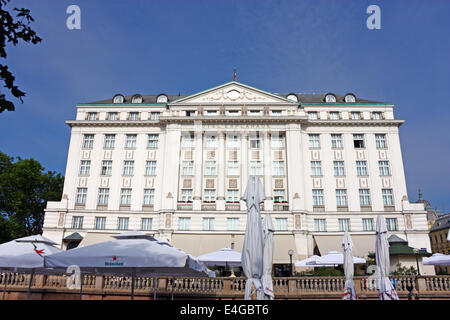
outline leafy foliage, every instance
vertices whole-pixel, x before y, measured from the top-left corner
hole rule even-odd
[[[21,40],[28,43],[37,44],[43,40],[31,29],[30,25],[34,20],[30,14],[30,10],[25,8],[13,8],[14,13],[12,14],[5,9],[5,7],[11,0],[0,0],[0,58],[4,59],[8,56],[5,49],[7,42],[12,43],[15,47]],[[15,78],[6,65],[0,63],[0,79],[4,84],[4,88],[8,89],[11,95],[18,99],[23,103],[22,97],[25,97],[25,92],[21,91],[15,83]],[[15,107],[13,102],[8,100],[4,93],[0,93],[0,113],[6,110],[10,111],[14,111]],[[15,18],[13,16],[15,12]]]
[[[44,219],[44,210],[48,201],[53,201],[60,200],[61,197],[64,179],[61,175],[51,171],[45,172],[41,164],[34,159],[22,159],[18,157],[16,162],[10,157],[0,152],[0,211],[1,215],[0,226],[0,240],[17,238],[17,237],[41,233]]]
[[[394,274],[395,276],[399,275],[416,275],[418,274],[416,269],[412,266],[408,268],[401,265],[401,263],[399,263],[396,265],[397,269],[396,270],[391,272],[393,276]]]
[[[342,270],[331,267],[317,267],[310,271],[304,271],[296,274],[296,276],[344,276],[344,274]]]

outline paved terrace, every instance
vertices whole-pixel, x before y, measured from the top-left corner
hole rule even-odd
[[[156,283],[152,277],[135,277],[135,299],[153,299],[154,285],[156,289],[157,299],[235,299],[240,300],[244,298],[245,278],[226,278],[222,277],[214,278],[177,278],[163,277],[157,278]],[[276,299],[341,299],[345,281],[344,277],[278,277],[273,279]],[[131,291],[131,277],[124,277],[101,275],[84,275],[82,290],[83,294],[82,298],[88,300],[130,299]],[[408,292],[407,287],[411,285],[417,290],[420,300],[441,299],[450,300],[450,275],[438,276],[397,276],[393,277],[400,299],[407,299]],[[33,281],[31,289],[31,299],[35,300],[48,299],[80,300],[80,291],[67,288],[67,275],[35,275]],[[9,273],[7,283],[6,300],[26,299],[30,274]],[[360,299],[378,299],[374,279],[367,277],[354,277],[357,293]],[[1,296],[5,285],[6,273],[0,274]]]

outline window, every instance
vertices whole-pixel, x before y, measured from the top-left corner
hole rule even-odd
[[[322,206],[324,205],[323,196],[323,189],[314,189],[312,190],[313,198],[313,206]]]
[[[143,101],[143,99],[141,95],[134,95],[132,98],[132,103],[142,103]]]
[[[186,176],[191,176],[193,175],[193,171],[194,161],[189,160],[191,161],[183,161],[183,175]]]
[[[284,161],[273,161],[273,175],[276,176],[283,176],[285,175],[284,170]]]
[[[83,148],[86,149],[91,149],[93,148],[94,138],[94,134],[84,134],[83,137]]]
[[[286,231],[288,230],[287,223],[287,218],[275,218],[275,231]]]
[[[227,218],[227,229],[230,230],[239,230],[239,218]]]
[[[130,160],[128,161],[124,161],[123,174],[125,176],[132,176],[134,172],[134,160]]]
[[[104,148],[107,149],[113,149],[115,145],[115,134],[105,134]]]
[[[239,139],[238,135],[229,135],[227,138],[227,147],[230,148],[239,148]]]
[[[97,230],[105,230],[106,228],[106,217],[95,217],[95,223],[94,228]]]
[[[168,97],[166,95],[162,94],[160,95],[158,95],[157,99],[157,103],[167,103],[168,101]]]
[[[390,170],[389,161],[378,161],[379,169],[380,176],[390,176]]]
[[[271,138],[272,146],[273,149],[276,149],[283,148],[283,143],[284,137],[283,135],[279,135],[273,134]]]
[[[227,202],[239,202],[239,190],[237,189],[228,189],[227,192]]]
[[[374,226],[373,219],[371,218],[364,218],[362,219],[363,227],[363,231],[374,231]]]
[[[144,231],[148,231],[152,230],[152,218],[141,218],[141,230]]]
[[[239,116],[239,114],[240,114],[238,110],[230,110],[226,113],[230,116]]]
[[[83,217],[81,216],[73,216],[72,219],[72,228],[75,229],[82,229],[83,227]]]
[[[119,94],[115,96],[114,95],[113,102],[114,104],[119,103],[124,103],[124,96],[120,94]]]
[[[87,193],[87,188],[77,188],[76,199],[76,203],[79,204],[84,204],[86,203]]]
[[[311,176],[322,176],[321,163],[321,161],[311,161]]]
[[[344,161],[333,161],[334,167],[334,175],[337,176],[345,176]]]
[[[139,112],[130,112],[129,115],[129,120],[130,120],[134,121],[139,120]]]
[[[88,118],[86,118],[90,121],[97,120],[97,113],[95,112],[88,112]]]
[[[217,115],[217,110],[206,110],[206,115],[208,116],[212,116]]]
[[[227,166],[228,173],[226,173],[230,176],[235,176],[239,175],[239,165],[238,161],[228,161],[228,168]]]
[[[130,135],[126,135],[126,143],[125,148],[136,148],[136,143],[137,135],[135,134],[128,134]]]
[[[386,223],[388,231],[396,231],[398,230],[397,219],[398,218],[386,218]]]
[[[283,189],[275,189],[274,192],[274,202],[284,202],[285,200],[285,190]]]
[[[213,136],[207,136],[206,139],[206,148],[217,148],[217,136],[211,135]]]
[[[188,136],[185,136],[184,139],[184,145],[183,143],[184,148],[193,148],[195,147],[195,143],[194,136],[192,135]]]
[[[342,219],[338,219],[339,225],[339,231],[341,232],[350,231],[350,219],[344,218]]]
[[[216,174],[216,161],[205,161],[205,176],[215,176]]]
[[[339,112],[330,112],[329,115],[330,120],[339,120]]]
[[[208,202],[211,203],[215,202],[215,198],[216,190],[214,189],[205,189],[204,192],[204,202]]]
[[[384,134],[375,134],[376,146],[376,148],[385,148],[387,147],[386,140],[386,135]]]
[[[153,121],[158,121],[160,118],[160,112],[151,112],[150,115],[150,120]]]
[[[347,206],[347,190],[345,189],[336,189],[336,198],[337,206]]]
[[[141,218],[141,230],[144,231],[148,231],[152,230],[152,218]]]
[[[381,112],[373,112],[372,115],[373,119],[376,120],[381,120],[383,119],[382,114]]]
[[[180,217],[179,220],[179,224],[178,229],[181,230],[190,230],[190,220],[192,220],[188,217]]]
[[[365,148],[364,139],[364,135],[362,134],[354,134],[353,136],[354,144],[354,148]]]
[[[369,206],[371,205],[370,194],[369,189],[359,189],[359,193],[360,203],[361,206]]]
[[[382,189],[382,193],[383,203],[385,206],[390,206],[394,205],[393,198],[393,194],[392,189]]]
[[[118,220],[118,230],[128,230],[129,222],[129,218],[127,217],[119,217]]]
[[[325,232],[326,230],[326,220],[324,219],[314,219],[314,231],[319,232]]]
[[[101,174],[103,176],[110,176],[112,173],[112,160],[104,160],[102,161]]]
[[[346,103],[355,103],[356,101],[356,97],[352,94],[347,94],[344,99]]]
[[[340,134],[331,134],[331,140],[332,148],[334,149],[338,149],[343,148],[342,135]]]
[[[181,196],[181,201],[184,202],[192,202],[192,189],[182,189]]]
[[[208,231],[214,230],[214,218],[203,218],[203,230]]]
[[[158,141],[159,135],[157,134],[148,134],[148,144],[147,148],[154,149],[158,148]]]
[[[318,118],[317,112],[308,112],[308,119],[311,120],[317,120]]]
[[[325,102],[329,103],[330,102],[336,102],[336,96],[333,94],[327,94],[325,98]]]
[[[261,161],[250,161],[250,175],[262,175],[262,166]]]
[[[108,115],[108,120],[109,120],[113,121],[118,120],[118,113],[116,112],[109,112]]]
[[[153,189],[144,189],[144,192],[143,205],[154,205],[154,200],[155,190]]]
[[[123,188],[122,190],[121,188],[120,201],[120,205],[130,205],[131,203],[131,195],[132,189],[127,188]]]
[[[250,110],[249,112],[251,116],[258,116],[262,113],[258,110]]]
[[[367,162],[365,161],[356,161],[357,176],[366,176],[368,175],[367,166]]]
[[[152,160],[150,161],[146,161],[146,168],[145,175],[148,176],[155,176],[156,174],[156,160]]]
[[[312,148],[320,148],[320,135],[318,134],[309,134],[309,147]]]
[[[361,113],[359,112],[351,112],[351,119],[354,120],[361,120]]]
[[[280,110],[272,110],[271,113],[272,116],[282,116],[282,111]]]
[[[106,205],[108,204],[109,196],[109,188],[99,188],[98,199],[98,204],[102,205]]]
[[[80,166],[80,170],[79,175],[86,176],[88,176],[90,172],[90,167],[91,161],[89,160],[82,160]]]
[[[250,148],[260,148],[261,146],[261,141],[259,136],[250,136]]]

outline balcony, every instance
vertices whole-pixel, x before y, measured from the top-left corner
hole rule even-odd
[[[193,205],[192,201],[183,202],[179,201],[177,205],[177,210],[191,210],[193,209]]]
[[[225,209],[228,211],[240,211],[240,202],[226,202]]]
[[[204,211],[215,211],[216,209],[216,203],[214,202],[206,202],[202,203],[201,209]]]
[[[168,299],[172,296],[176,299],[235,299],[242,300],[244,296],[246,277],[231,278],[227,277],[207,278],[173,277],[160,277],[156,279],[149,277],[135,277],[135,295],[137,299],[152,299],[155,290],[158,299]],[[345,284],[345,277],[277,277],[273,278],[273,288],[276,299],[307,299],[326,300],[330,299],[341,300]],[[407,300],[408,292],[407,287],[411,286],[416,289],[421,300],[438,299],[450,300],[450,275],[438,276],[393,276],[394,285],[401,300]],[[104,275],[82,275],[83,299],[130,299],[131,287],[131,277]],[[31,294],[30,299],[35,300],[47,299],[60,300],[80,300],[79,290],[67,288],[67,275],[35,275],[31,288]],[[19,300],[26,299],[30,276],[30,274],[9,273],[0,273],[0,287],[3,289],[7,278],[6,300]],[[375,279],[365,276],[354,277],[355,290],[360,300],[378,300],[378,293],[376,286]]]
[[[289,206],[287,202],[288,201],[279,202],[275,201],[273,205],[273,211],[289,211]]]

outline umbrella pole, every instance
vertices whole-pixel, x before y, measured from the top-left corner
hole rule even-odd
[[[27,300],[30,300],[31,288],[34,275],[34,269],[31,269],[30,279],[27,293]]]
[[[5,272],[5,276],[6,274],[4,281],[5,281],[3,293],[2,300],[5,300],[7,285],[8,280],[9,276],[9,273],[7,272]]]
[[[158,277],[154,276],[153,287],[153,300],[156,300],[156,284],[157,278]]]
[[[135,268],[133,268],[132,275],[131,293],[131,300],[134,300],[134,296],[135,282],[135,272],[136,272]]]

